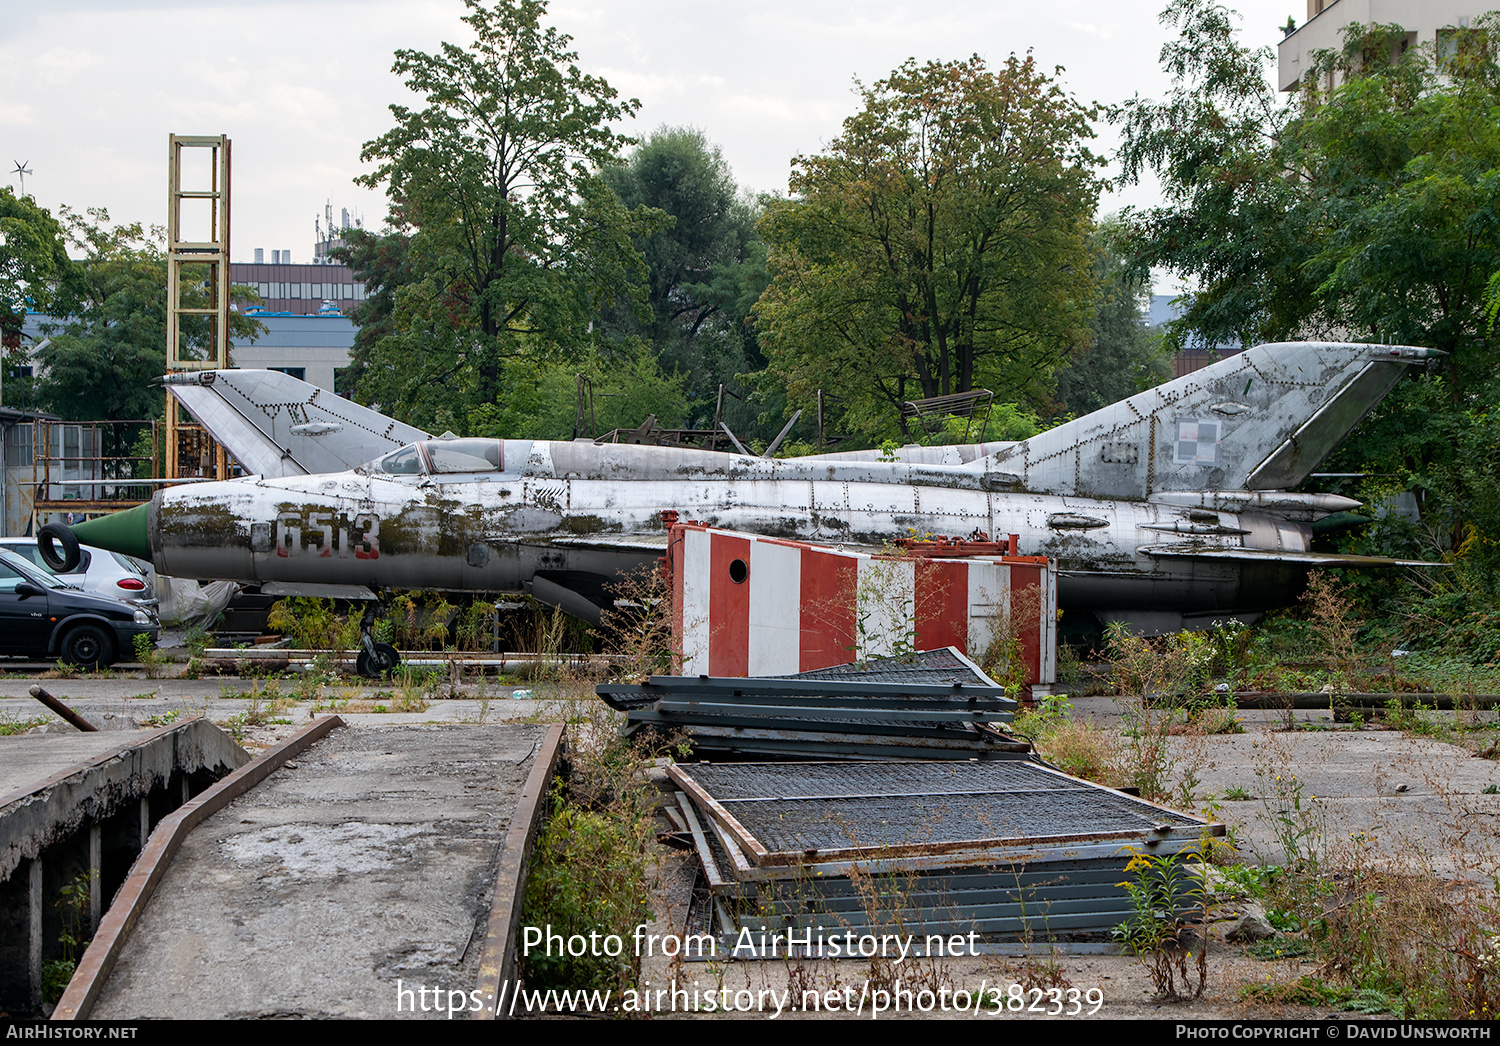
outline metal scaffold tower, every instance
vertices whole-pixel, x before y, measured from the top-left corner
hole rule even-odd
[[[230,246],[230,141],[227,136],[197,136],[169,135],[167,254],[168,265],[167,366],[171,372],[229,368]],[[228,479],[228,455],[202,427],[182,416],[182,407],[168,394],[166,407],[165,478],[209,477]]]

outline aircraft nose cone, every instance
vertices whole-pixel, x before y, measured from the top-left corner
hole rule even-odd
[[[132,508],[73,525],[71,529],[80,542],[141,559],[149,563],[152,559],[148,531],[148,504],[143,504]]]

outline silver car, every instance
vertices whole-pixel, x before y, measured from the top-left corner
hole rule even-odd
[[[128,556],[91,546],[80,546],[80,561],[75,571],[60,575],[46,566],[39,554],[35,538],[26,537],[0,537],[0,548],[18,554],[38,568],[88,593],[124,600],[154,608],[157,604],[153,570]]]

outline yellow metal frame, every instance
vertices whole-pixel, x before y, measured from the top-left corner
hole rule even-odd
[[[167,271],[168,293],[166,364],[172,372],[229,368],[230,245],[230,141],[227,136],[173,135],[169,136],[168,178]],[[182,436],[201,427],[181,417],[179,405],[168,394],[166,408],[165,473],[168,478],[183,476],[179,445]],[[211,202],[209,238],[200,242],[182,239],[182,205],[185,200],[206,200]],[[184,317],[201,316],[209,318],[209,343],[203,360],[184,357],[181,339]],[[207,266],[208,306],[184,306],[182,299],[182,266]],[[182,156],[185,148],[210,150],[209,180],[206,186],[183,187],[182,180]],[[213,445],[213,470],[217,479],[228,478],[228,460],[223,446]],[[189,467],[187,475],[202,475],[201,468]]]

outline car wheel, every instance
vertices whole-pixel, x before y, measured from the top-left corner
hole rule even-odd
[[[374,655],[361,649],[356,659],[356,670],[362,677],[375,679],[387,676],[400,664],[400,656],[395,648],[385,643],[373,643]]]
[[[105,667],[113,661],[113,645],[109,636],[102,628],[91,625],[82,625],[73,629],[64,637],[59,652],[59,660],[90,669]]]

